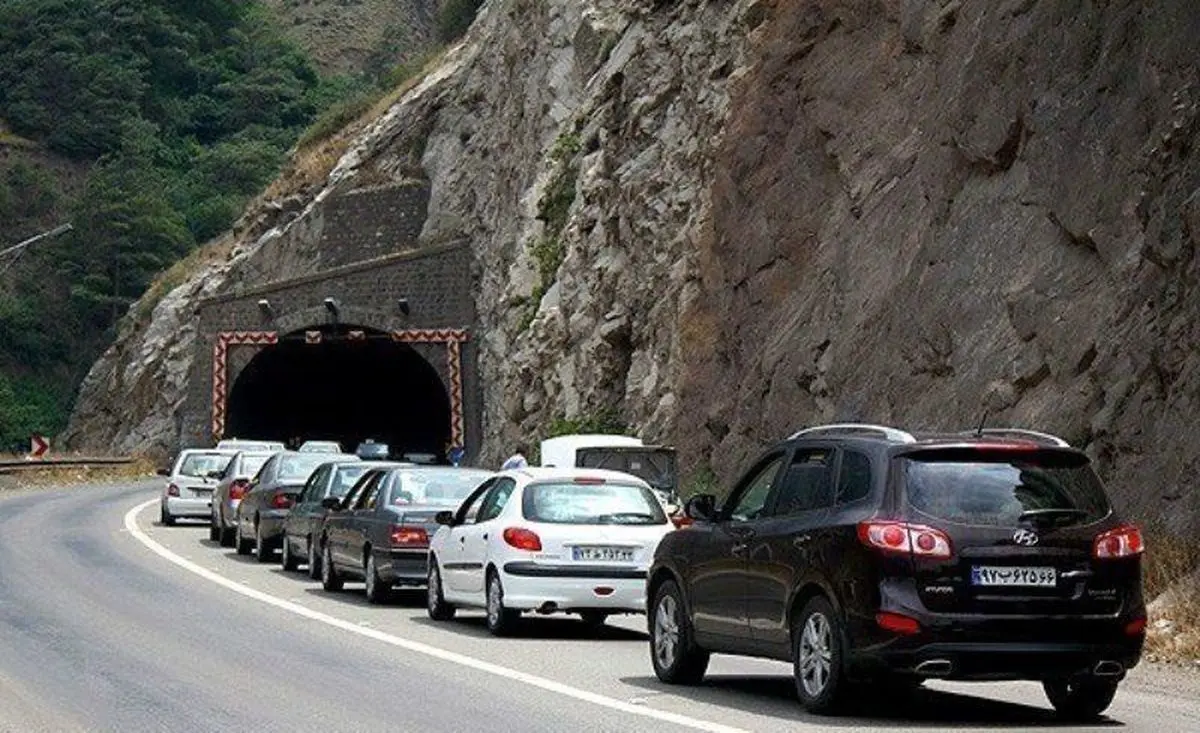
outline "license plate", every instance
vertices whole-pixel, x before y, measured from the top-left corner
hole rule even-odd
[[[573,559],[577,561],[607,561],[630,562],[634,559],[634,549],[615,547],[573,547]]]
[[[213,492],[212,489],[196,488],[192,490],[195,497],[204,498],[210,498]]]
[[[973,566],[971,573],[971,583],[975,586],[1000,587],[1055,587],[1057,583],[1057,570],[1052,567],[1021,567],[999,566]]]

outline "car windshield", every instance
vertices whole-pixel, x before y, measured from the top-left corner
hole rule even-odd
[[[276,474],[279,481],[286,481],[305,480],[322,464],[330,461],[328,454],[315,453],[297,454],[283,455],[280,459],[280,464]]]
[[[909,505],[918,511],[931,517],[963,524],[1013,527],[1022,522],[1049,522],[1061,525],[1094,522],[1108,515],[1110,506],[1101,483],[1084,455],[1059,451],[981,451],[977,449],[953,449],[913,454],[902,459],[903,481]]]
[[[182,476],[207,478],[210,473],[221,471],[226,467],[232,457],[227,454],[213,453],[192,453],[184,457],[176,473]]]
[[[522,509],[525,519],[538,522],[560,524],[664,524],[667,519],[658,501],[648,489],[634,485],[617,483],[590,484],[569,482],[531,484],[523,493]]]
[[[341,466],[336,469],[332,480],[329,495],[340,498],[345,496],[363,474],[368,470],[369,466],[359,465],[350,465],[348,466]]]
[[[457,469],[419,470],[399,471],[393,484],[389,501],[395,504],[418,504],[442,506],[457,506],[477,487],[491,476],[491,472]]]

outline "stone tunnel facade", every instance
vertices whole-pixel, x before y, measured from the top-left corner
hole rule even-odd
[[[462,446],[467,462],[477,457],[482,441],[482,392],[477,375],[471,246],[466,240],[413,250],[428,197],[426,188],[408,186],[344,194],[327,205],[318,247],[307,260],[314,273],[237,289],[202,301],[197,308],[197,349],[179,431],[184,446],[207,446],[227,435],[229,398],[239,377],[257,355],[283,342],[318,345],[325,341],[388,340],[412,349],[435,371],[448,398],[449,420],[448,446]]]

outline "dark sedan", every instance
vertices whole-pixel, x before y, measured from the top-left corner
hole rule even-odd
[[[257,562],[268,562],[272,557],[274,550],[281,544],[284,522],[310,476],[323,464],[333,461],[356,460],[355,456],[321,453],[300,453],[293,450],[274,454],[263,466],[251,483],[250,488],[237,507],[235,534],[237,554],[248,554],[252,551]]]
[[[495,474],[491,471],[467,468],[420,466],[373,468],[365,474],[342,502],[325,499],[331,510],[324,520],[321,537],[321,581],[326,591],[339,591],[347,578],[364,579],[368,601],[374,603],[385,602],[393,586],[422,586],[426,583],[429,539],[438,527],[434,519],[438,511],[457,507],[472,490]]]
[[[307,564],[309,577],[319,580],[320,558],[317,544],[312,540],[318,535],[324,518],[328,510],[322,503],[325,498],[344,498],[367,470],[382,465],[363,462],[356,455],[321,465],[310,477],[284,523],[281,553],[281,563],[284,570],[295,570],[300,564]]]

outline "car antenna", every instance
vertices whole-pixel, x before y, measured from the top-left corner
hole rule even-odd
[[[976,437],[983,438],[983,432],[989,413],[987,408],[985,405],[983,413],[976,432]]]

